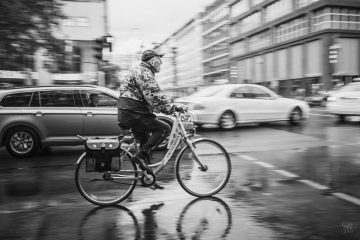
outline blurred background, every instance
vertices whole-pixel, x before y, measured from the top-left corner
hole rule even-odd
[[[0,0],[0,161],[0,239],[238,239],[240,235],[245,239],[360,239],[360,134],[360,0],[91,0]],[[230,154],[232,165],[232,173],[226,188],[217,195],[220,199],[194,198],[183,191],[175,179],[173,161],[157,178],[166,189],[154,191],[148,188],[137,187],[128,200],[120,203],[128,208],[96,208],[80,196],[74,181],[74,163],[84,151],[83,143],[75,136],[111,136],[120,134],[117,119],[118,88],[121,81],[140,60],[141,54],[146,48],[165,53],[160,73],[155,76],[161,88],[177,102],[187,104],[196,116],[196,137],[205,137],[219,141]],[[167,138],[155,154],[154,159],[160,159],[165,153]],[[94,93],[100,104],[91,105],[90,98]],[[169,125],[174,124],[170,116],[161,116]]]
[[[302,99],[328,91],[359,79],[359,64],[360,4],[357,0],[338,1],[312,0],[256,0],[220,1],[203,0],[194,2],[184,1],[170,4],[163,0],[155,0],[150,3],[143,1],[89,0],[67,1],[17,1],[16,5],[9,0],[0,2],[1,11],[0,62],[0,87],[28,85],[75,84],[96,84],[116,89],[121,79],[135,63],[139,61],[139,55],[144,49],[153,48],[166,54],[161,72],[158,76],[159,84],[174,97],[186,96],[205,86],[228,83],[256,83],[270,88],[282,96]],[[39,11],[32,11],[34,5]]]

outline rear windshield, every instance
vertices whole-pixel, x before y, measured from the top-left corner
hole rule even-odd
[[[338,91],[344,92],[359,91],[360,91],[360,83],[350,83],[346,85],[339,89]]]

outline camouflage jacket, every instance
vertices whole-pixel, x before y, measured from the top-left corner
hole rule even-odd
[[[155,76],[151,69],[151,67],[147,62],[142,62],[140,65],[135,67],[125,79],[121,81],[120,86],[120,97],[118,105],[118,108],[122,110],[126,110],[142,114],[152,114],[153,111],[157,112],[161,112],[165,114],[170,114],[173,110],[173,105],[170,99],[160,88],[158,84],[155,79]]]

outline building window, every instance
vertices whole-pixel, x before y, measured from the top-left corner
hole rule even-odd
[[[292,1],[286,0],[280,0],[268,5],[265,9],[265,21],[268,22],[269,22],[276,19],[281,17],[291,12],[292,10]]]
[[[214,57],[221,54],[228,53],[229,51],[229,44],[226,42],[222,42],[217,44],[216,44],[208,48],[204,51],[204,56],[205,58],[209,58]]]
[[[89,18],[85,17],[68,17],[67,19],[63,20],[62,26],[63,25],[65,27],[88,27],[89,25]]]
[[[298,9],[309,5],[318,1],[320,0],[296,0],[295,3],[296,8]]]
[[[225,25],[221,27],[216,29],[205,36],[204,37],[204,43],[205,45],[210,44],[221,39],[225,38],[229,36],[229,26],[227,25]]]
[[[207,19],[203,21],[203,31],[205,31],[219,23],[227,19],[229,15],[229,9],[227,6],[223,6],[213,13],[209,15],[206,17]]]
[[[308,17],[304,16],[299,18],[298,18],[277,26],[275,32],[275,42],[277,43],[285,41],[296,38],[302,36],[303,36],[309,33],[309,28],[308,24],[309,22]]]
[[[73,46],[72,59],[72,64],[73,72],[75,72],[80,73],[81,71],[81,48],[78,46]]]
[[[266,0],[252,0],[252,6],[256,6],[256,5],[260,4]]]
[[[271,45],[271,31],[269,30],[262,32],[259,34],[253,35],[253,36],[249,38],[249,50],[251,51],[256,50],[261,48],[266,47]]]
[[[230,16],[233,18],[238,16],[247,11],[250,9],[248,2],[248,0],[241,0],[231,6],[230,12]]]
[[[316,11],[313,16],[314,24],[312,27],[312,31],[319,31],[325,29],[341,29],[360,30],[360,9],[356,9],[332,7],[328,7]]]
[[[241,21],[237,21],[237,22],[232,25],[231,24],[230,36],[233,37],[237,37],[241,32]]]
[[[231,56],[236,56],[244,54],[246,52],[245,41],[243,40],[238,42],[237,42],[231,45]]]
[[[251,30],[256,28],[260,26],[261,22],[261,16],[260,12],[256,12],[254,13],[243,19],[242,18],[241,25],[241,33],[244,33]]]

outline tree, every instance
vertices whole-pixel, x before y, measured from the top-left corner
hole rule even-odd
[[[58,0],[0,0],[0,69],[11,70],[22,70],[30,67],[34,53],[41,48],[46,49],[49,54],[55,56],[64,52],[64,45],[63,40],[57,39],[54,35],[55,30],[59,24],[59,20],[65,18],[61,9],[62,3]]]

